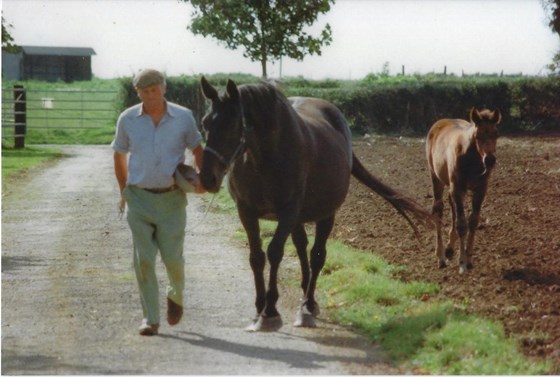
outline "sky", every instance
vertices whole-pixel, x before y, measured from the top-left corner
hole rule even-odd
[[[541,0],[337,0],[328,13],[319,17],[313,28],[318,31],[327,23],[332,27],[333,44],[323,47],[322,56],[308,56],[301,62],[286,58],[268,67],[269,77],[291,77],[302,76],[309,79],[360,79],[371,73],[380,73],[387,62],[391,75],[400,73],[404,64],[406,74],[440,72],[447,66],[447,72],[457,74],[492,73],[542,75],[547,73],[545,67],[560,48],[560,36],[551,32]],[[156,68],[170,76],[221,73],[246,73],[261,76],[260,62],[252,62],[243,56],[243,50],[229,50],[210,37],[195,36],[187,29],[192,11],[191,4],[174,0],[2,0],[2,12],[6,22],[12,24],[11,34],[17,44],[37,46],[92,47],[96,53],[92,59],[93,75],[100,78],[130,77],[143,68]]]

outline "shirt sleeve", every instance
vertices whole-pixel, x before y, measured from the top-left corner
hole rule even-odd
[[[186,140],[186,144],[188,149],[192,151],[202,142],[202,136],[197,127],[196,122],[190,110],[187,117],[188,128],[187,126]]]
[[[129,150],[128,138],[126,134],[125,125],[125,117],[121,114],[118,119],[116,128],[115,137],[111,145],[113,149],[117,152],[127,154]]]

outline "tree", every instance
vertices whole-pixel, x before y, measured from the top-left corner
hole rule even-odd
[[[549,25],[553,31],[560,35],[560,0],[542,0],[543,8],[544,6],[545,11],[550,13]],[[554,57],[552,63],[548,67],[552,72],[556,72],[560,75],[560,50]]]
[[[7,52],[14,53],[19,51],[19,46],[17,46],[14,42],[14,40],[10,33],[8,29],[13,28],[13,25],[7,23],[3,16],[3,14],[1,18],[2,28],[2,50]]]
[[[260,61],[262,69],[262,77],[267,78],[267,62],[277,60],[285,56],[301,61],[306,55],[321,54],[321,47],[332,43],[332,32],[328,22],[318,36],[314,37],[304,29],[315,22],[319,14],[327,13],[335,0],[199,0],[180,0],[192,4],[194,9],[191,15],[192,23],[188,28],[196,35],[211,36],[230,49],[234,50],[240,47],[245,48],[243,56],[254,61]]]

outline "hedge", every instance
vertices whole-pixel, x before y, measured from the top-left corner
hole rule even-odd
[[[466,118],[472,107],[500,108],[503,116],[503,131],[560,131],[560,79],[556,77],[502,77],[494,76],[486,77],[472,76],[464,77],[433,75],[419,76],[404,76],[377,78],[370,76],[360,81],[325,80],[315,81],[291,77],[280,84],[286,96],[307,96],[323,98],[332,102],[341,109],[347,118],[354,133],[424,134],[435,121],[442,118]],[[205,114],[207,103],[199,91],[199,76],[168,77],[167,99],[192,109],[198,121]],[[239,84],[260,82],[258,78],[250,75],[237,74],[229,75],[222,74],[209,76],[209,81],[222,91],[229,77]],[[121,79],[122,109],[139,101],[132,87],[131,79]]]

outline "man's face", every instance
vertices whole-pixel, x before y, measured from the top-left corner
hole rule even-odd
[[[146,87],[147,88],[137,89],[137,93],[143,104],[147,109],[151,109],[155,107],[161,106],[163,102],[165,93],[165,85],[162,84],[158,85],[154,85]]]

